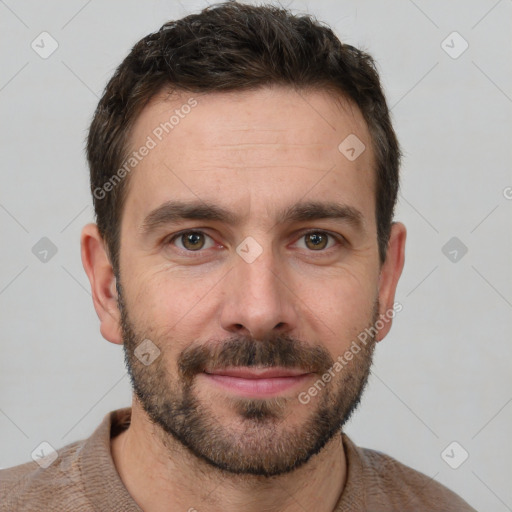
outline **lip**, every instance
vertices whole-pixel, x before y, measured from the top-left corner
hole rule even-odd
[[[247,397],[266,397],[278,395],[297,388],[307,380],[313,374],[298,369],[280,368],[276,367],[272,368],[236,367],[238,368],[228,368],[217,370],[206,370],[202,375],[211,383],[220,387],[225,390]]]
[[[229,367],[224,369],[212,370],[205,370],[205,373],[212,375],[220,375],[246,379],[262,379],[294,377],[308,373],[303,370],[278,367],[267,368],[249,367]]]

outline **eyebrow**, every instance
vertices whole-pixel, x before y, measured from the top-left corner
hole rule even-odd
[[[149,213],[144,220],[139,230],[142,235],[148,235],[164,226],[184,220],[198,220],[217,221],[237,227],[241,222],[242,218],[235,213],[218,205],[202,201],[187,202],[175,200],[171,200],[164,203]],[[276,224],[308,221],[322,219],[335,219],[343,221],[362,231],[364,223],[362,213],[354,207],[333,202],[308,201],[294,204],[279,211],[276,216]]]

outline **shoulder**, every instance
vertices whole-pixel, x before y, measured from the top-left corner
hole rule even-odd
[[[108,412],[100,424],[89,438],[69,444],[53,452],[51,457],[42,451],[36,462],[29,462],[0,471],[0,512],[11,512],[20,511],[29,512],[47,510],[54,512],[68,511],[81,512],[95,510],[117,510],[125,512],[129,510],[140,511],[124,487],[116,470],[111,454],[110,441],[112,435],[116,435],[128,426],[131,416],[131,407]]]
[[[364,493],[369,510],[389,511],[398,510],[404,511],[453,512],[477,512],[455,493],[435,480],[435,477],[430,477],[402,463],[386,454],[376,450],[358,447],[344,434],[343,440],[348,456],[349,466],[356,458],[360,467],[362,484],[364,485]]]
[[[23,510],[29,511],[36,510],[48,510],[49,506],[57,505],[52,510],[78,509],[82,504],[75,503],[76,497],[84,495],[82,481],[80,477],[79,460],[80,453],[85,441],[76,441],[54,452],[52,457],[38,463],[33,461],[9,468],[0,470],[0,512]]]

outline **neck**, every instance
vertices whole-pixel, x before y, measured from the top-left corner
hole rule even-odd
[[[130,427],[111,441],[112,456],[120,477],[131,496],[145,512],[173,512],[177,511],[228,512],[243,510],[250,512],[287,512],[309,510],[320,512],[333,512],[344,488],[346,477],[346,461],[340,434],[336,434],[319,453],[298,469],[286,474],[267,478],[253,475],[234,475],[213,467],[194,455],[177,440],[166,438],[165,445],[162,441],[163,431],[150,421],[138,402],[133,400]]]

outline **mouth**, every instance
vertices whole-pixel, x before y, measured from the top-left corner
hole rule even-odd
[[[295,389],[304,384],[313,374],[302,369],[294,369],[275,367],[269,368],[243,367],[229,368],[210,370],[205,370],[202,375],[212,384],[230,392],[243,396],[256,398],[276,396]]]

